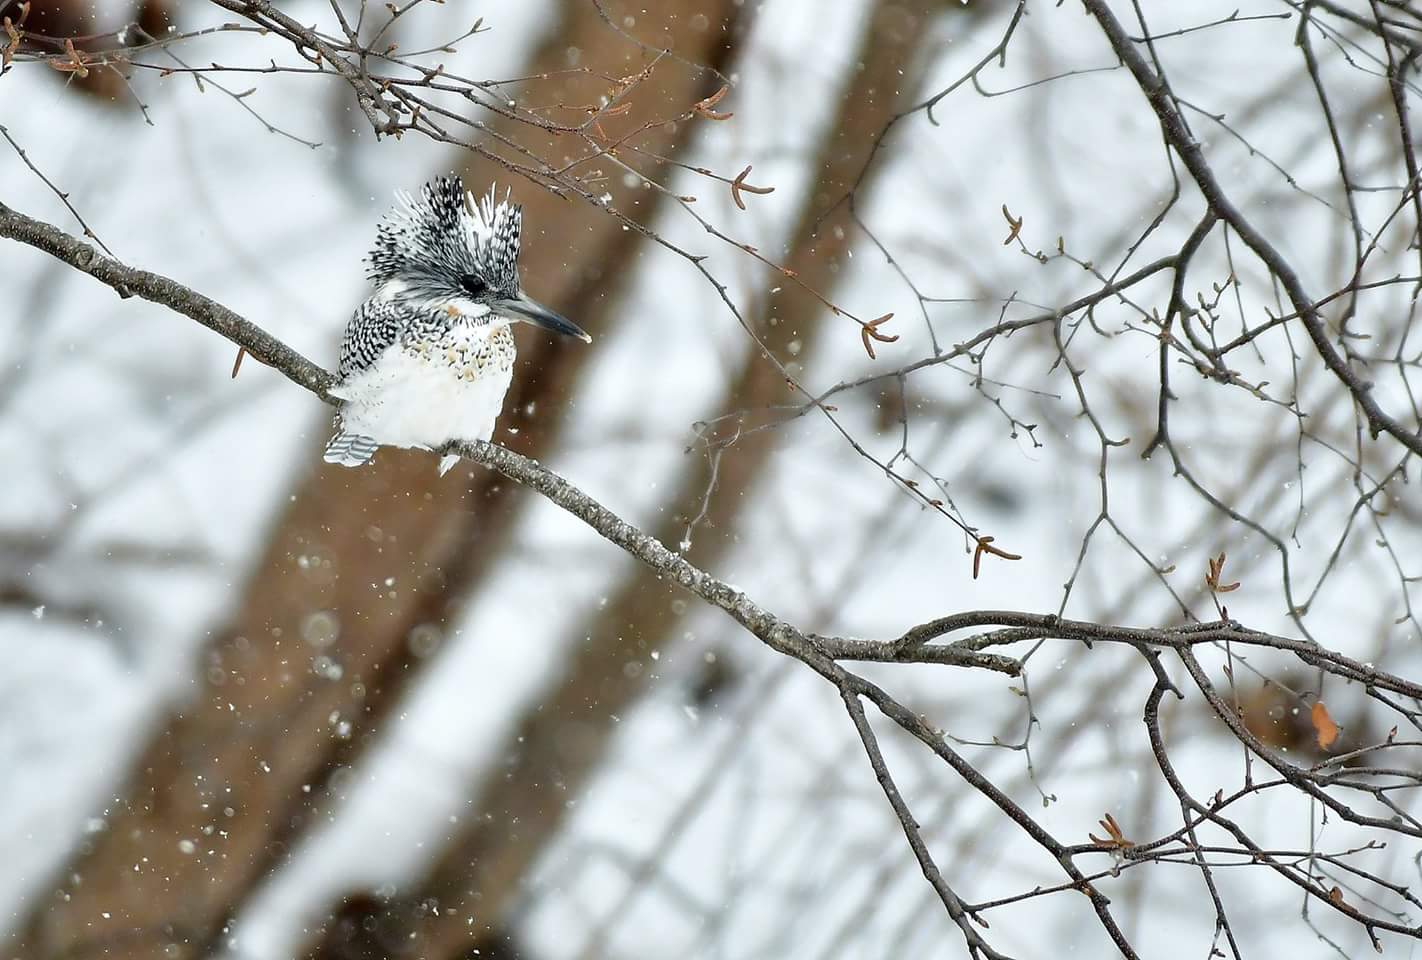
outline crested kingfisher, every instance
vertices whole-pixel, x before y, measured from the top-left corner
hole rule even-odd
[[[522,321],[590,343],[590,336],[566,318],[532,300],[522,290],[517,270],[523,210],[508,198],[496,201],[494,187],[477,202],[457,176],[442,176],[424,185],[417,198],[397,191],[397,203],[380,224],[366,273],[375,290],[355,311],[345,329],[340,351],[337,382],[328,393],[342,401],[324,460],[352,468],[368,462],[380,445],[434,450],[451,440],[490,440],[510,382],[516,350],[510,324]],[[439,463],[442,476],[460,457],[447,454]]]

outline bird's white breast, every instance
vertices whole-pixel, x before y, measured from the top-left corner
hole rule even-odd
[[[340,412],[344,430],[372,437],[382,445],[435,448],[450,440],[490,440],[512,375],[513,341],[507,325],[465,323],[455,323],[424,336],[414,332],[390,347],[366,369],[349,378],[331,393],[347,401]]]

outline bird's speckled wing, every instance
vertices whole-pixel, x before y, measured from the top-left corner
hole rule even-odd
[[[357,309],[346,327],[341,346],[338,373],[339,379],[343,381],[368,368],[391,346],[395,344],[412,319],[412,312],[400,302],[373,298],[365,301]]]

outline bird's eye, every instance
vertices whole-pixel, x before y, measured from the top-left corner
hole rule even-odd
[[[462,276],[461,283],[463,290],[472,296],[478,296],[486,291],[486,285],[478,275],[471,273]]]

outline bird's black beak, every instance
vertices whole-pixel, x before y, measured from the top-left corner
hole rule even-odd
[[[591,342],[591,336],[569,320],[556,312],[536,302],[520,291],[517,297],[500,301],[499,306],[519,319],[559,334],[578,338],[585,342]]]

